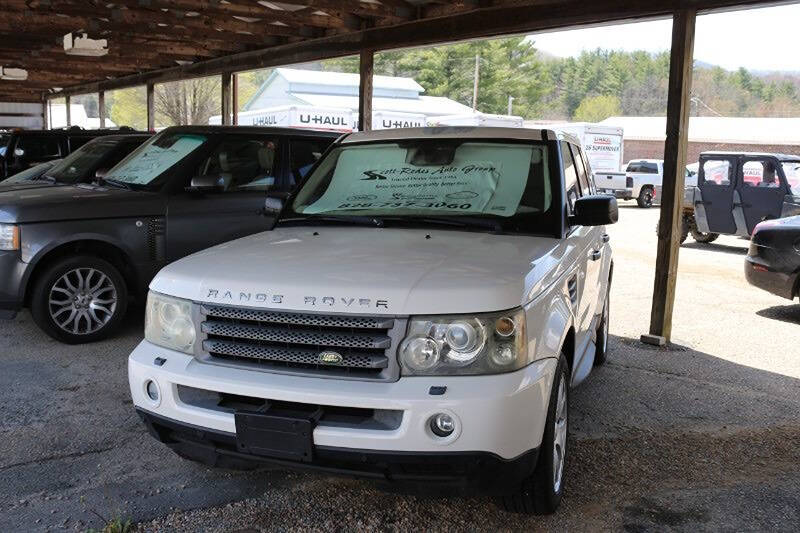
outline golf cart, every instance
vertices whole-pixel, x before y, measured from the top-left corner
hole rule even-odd
[[[683,228],[681,243],[691,234],[697,242],[712,243],[721,234],[749,237],[758,223],[765,220],[781,218],[800,214],[800,156],[762,153],[706,152],[700,155],[696,186],[686,186],[683,207]]]

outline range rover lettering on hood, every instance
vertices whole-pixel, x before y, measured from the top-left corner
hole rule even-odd
[[[324,308],[341,305],[347,308],[361,307],[365,308],[388,309],[389,305],[388,299],[379,299],[348,297],[318,296],[303,296],[302,300],[303,306]],[[214,301],[241,302],[251,302],[273,304],[284,304],[286,299],[284,295],[246,292],[209,288],[205,299]]]

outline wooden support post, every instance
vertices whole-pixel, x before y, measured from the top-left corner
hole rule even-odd
[[[42,129],[49,129],[49,99],[45,99],[42,103],[42,114],[43,122]]]
[[[373,84],[374,58],[374,51],[370,50],[363,50],[360,54],[360,72],[359,95],[359,104],[358,131],[371,131],[372,127],[372,106]]]
[[[147,123],[147,130],[152,133],[155,129],[155,120],[154,97],[154,84],[150,83],[146,85],[146,101]]]
[[[232,77],[231,73],[223,73],[221,76],[221,103],[222,125],[231,125],[232,123],[231,118],[232,90]]]
[[[65,108],[66,126],[68,129],[71,125],[71,100],[69,95],[65,95]]]
[[[232,77],[232,125],[238,125],[239,100],[238,83],[238,74],[234,73]]]
[[[684,191],[690,104],[690,91],[692,80],[696,9],[689,8],[676,11],[673,16],[666,127],[666,136],[664,156],[664,171],[654,287],[649,335],[642,335],[642,342],[662,345],[670,342],[682,222],[682,207]]]
[[[105,92],[101,90],[98,93],[98,101],[99,123],[99,128],[106,128],[106,119],[105,96]]]

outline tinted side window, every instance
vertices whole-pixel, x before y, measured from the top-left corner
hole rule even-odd
[[[581,154],[580,150],[577,146],[570,144],[574,162],[575,162],[582,195],[588,195],[592,193],[592,189],[589,183],[589,179]]]
[[[569,215],[574,212],[574,203],[581,195],[578,183],[578,177],[575,165],[568,143],[562,141],[561,144],[563,170],[565,179],[565,189]]]
[[[224,140],[220,144],[201,166],[199,174],[218,176],[222,184],[223,192],[260,191],[265,191],[275,184],[276,180],[275,175],[277,143],[274,139],[265,138],[257,139],[236,137]]]
[[[732,184],[731,175],[731,162],[728,160],[714,160],[710,159],[703,162],[703,184],[706,185],[726,187],[730,186]]]
[[[308,139],[293,139],[289,141],[290,157],[290,182],[291,186],[297,185],[306,175],[331,143],[332,141]]]
[[[24,135],[19,138],[15,150],[23,150],[25,154],[21,155],[28,160],[33,160],[56,157],[60,156],[60,144],[59,139],[55,136],[42,136]]]

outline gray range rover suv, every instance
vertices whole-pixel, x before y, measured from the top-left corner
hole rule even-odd
[[[265,207],[267,193],[289,192],[337,137],[337,133],[254,127],[189,126],[168,128],[144,144],[93,183],[19,191],[0,192],[0,318],[13,318],[21,308],[28,306],[36,323],[53,338],[68,343],[91,342],[110,336],[119,325],[130,302],[144,295],[152,278],[165,264],[211,246],[271,228],[272,219]]]

